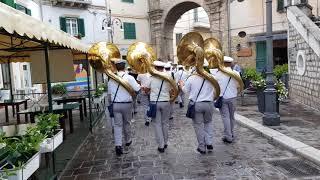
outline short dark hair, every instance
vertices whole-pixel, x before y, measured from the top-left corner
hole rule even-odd
[[[155,69],[159,71],[162,71],[164,68],[165,67],[159,66],[155,66]]]
[[[124,63],[119,63],[115,65],[117,70],[120,71],[126,70],[125,69],[126,64]]]

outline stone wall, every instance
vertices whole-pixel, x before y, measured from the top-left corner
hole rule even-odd
[[[288,25],[288,31],[289,35],[288,40],[288,47],[289,69],[289,90],[290,98],[294,100],[309,106],[318,110],[320,110],[320,92],[319,94],[320,86],[320,59],[315,50],[319,44],[318,45],[312,42],[320,42],[311,40],[318,37],[315,37],[320,31],[318,27],[312,25],[310,20],[305,19],[308,17],[304,15],[297,11],[300,10],[296,8],[288,13],[289,24]],[[300,57],[305,56],[305,61],[302,61],[303,58],[299,59],[299,55]],[[296,14],[300,19],[293,18]],[[294,15],[291,19],[289,16]],[[307,27],[306,24],[310,24]]]

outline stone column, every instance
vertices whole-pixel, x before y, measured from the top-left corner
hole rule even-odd
[[[151,44],[155,51],[157,55],[157,57],[160,57],[161,55],[161,43],[163,35],[162,28],[162,24],[161,19],[163,14],[163,10],[161,9],[156,9],[149,12],[149,14],[151,26],[150,32],[151,30]]]

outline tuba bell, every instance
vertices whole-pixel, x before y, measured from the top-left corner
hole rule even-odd
[[[132,87],[131,87],[129,83],[122,78],[116,75],[115,72],[117,71],[114,65],[114,63],[120,59],[120,52],[118,48],[113,44],[104,42],[101,42],[93,44],[89,50],[88,57],[90,65],[97,71],[101,73],[106,73],[107,76],[117,82],[127,90],[132,97],[136,97],[136,94]]]
[[[145,43],[141,42],[137,42],[129,46],[127,57],[128,63],[133,69],[139,73],[145,73],[149,72],[152,75],[160,78],[168,82],[169,82],[172,87],[172,91],[170,101],[172,102],[177,98],[178,94],[178,89],[176,84],[171,77],[165,74],[158,71],[152,66],[152,62],[156,59],[156,56],[152,48],[152,47]]]
[[[205,56],[209,64],[209,68],[217,68],[222,72],[235,79],[239,84],[240,89],[239,87],[240,92],[243,91],[244,86],[243,83],[242,79],[239,74],[236,73],[225,68],[223,60],[224,56],[222,51],[222,47],[220,43],[217,39],[213,38],[209,38],[204,41]]]
[[[195,32],[190,32],[185,35],[181,40],[178,46],[177,50],[177,54],[179,62],[179,64],[181,64],[185,66],[195,66],[196,68],[196,72],[201,76],[209,81],[214,86],[215,90],[215,99],[217,99],[220,95],[220,87],[217,81],[214,77],[204,70],[203,66],[204,62],[204,41],[202,37],[199,33]]]

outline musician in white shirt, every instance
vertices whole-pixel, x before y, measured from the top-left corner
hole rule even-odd
[[[178,84],[179,81],[181,81],[185,82],[186,80],[189,76],[188,74],[184,69],[182,65],[178,65],[178,71],[175,73],[174,78],[177,84]],[[180,106],[180,108],[183,108],[184,107],[184,103],[185,95],[183,91],[181,89],[179,92],[178,98],[178,102]]]
[[[166,63],[164,67],[165,68],[165,72],[174,80],[174,74],[171,69],[171,65],[170,63]],[[173,118],[174,103],[172,101],[170,104],[170,120],[174,119]]]
[[[222,139],[223,142],[228,143],[232,143],[235,137],[234,132],[235,119],[234,115],[235,111],[235,100],[237,96],[238,92],[239,85],[237,81],[233,78],[232,78],[228,75],[220,71],[218,71],[215,75],[216,79],[217,79],[220,86],[221,93],[220,96],[223,96],[222,106],[223,107],[219,109],[224,125],[224,135]],[[224,58],[224,66],[231,71],[232,71],[239,74],[239,73],[231,68],[233,60],[233,58],[226,56]]]
[[[193,125],[197,138],[198,142],[198,146],[197,151],[202,154],[206,154],[206,150],[211,151],[213,150],[213,124],[212,120],[213,112],[213,102],[215,89],[211,83],[196,73],[188,78],[186,82],[180,81],[179,84],[180,87],[185,93],[189,93],[189,100],[195,103],[195,118],[193,118]],[[207,65],[209,64],[204,64]]]
[[[148,73],[143,73],[145,74],[140,74],[137,76],[137,80],[141,87],[141,90],[139,95],[140,99],[140,101],[144,109],[144,113],[145,125],[148,126],[149,126],[151,119],[147,116],[147,112],[149,105],[149,96],[148,92],[147,87],[149,83],[151,75]]]
[[[168,135],[169,123],[170,113],[168,113],[170,110],[170,92],[171,88],[170,83],[160,78],[153,76],[151,76],[149,83],[147,87],[149,88],[150,92],[150,103],[156,103],[157,105],[156,117],[152,119],[152,123],[154,126],[155,133],[156,137],[156,140],[158,144],[158,151],[163,154],[165,150],[168,146]],[[154,61],[153,64],[156,70],[164,74],[162,75],[166,76],[168,75],[164,72],[164,63],[160,61]]]
[[[110,98],[113,103],[114,121],[114,131],[115,147],[116,153],[119,157],[123,153],[122,146],[123,145],[122,138],[122,131],[124,135],[125,145],[130,146],[132,142],[131,135],[131,127],[130,123],[132,118],[133,102],[133,98],[126,89],[117,82],[111,79],[110,79],[108,83],[108,93],[111,94],[111,98]],[[140,89],[139,85],[134,78],[134,77],[126,73],[125,70],[126,60],[120,60],[115,64],[118,71],[117,75],[130,84],[134,91],[138,92]]]

